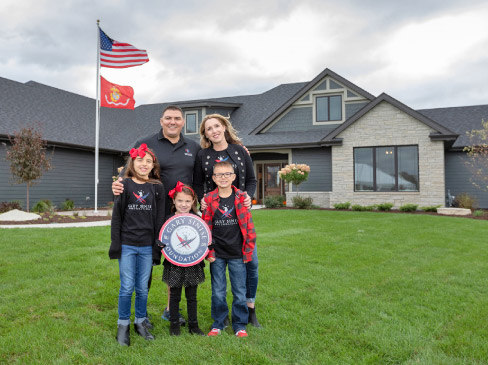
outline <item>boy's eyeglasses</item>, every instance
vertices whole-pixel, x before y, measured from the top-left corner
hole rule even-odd
[[[233,175],[235,174],[230,172],[226,172],[224,173],[217,173],[212,175],[216,177],[216,178],[220,178],[224,177],[228,178],[232,176]]]

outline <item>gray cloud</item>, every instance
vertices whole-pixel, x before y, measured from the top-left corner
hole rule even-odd
[[[101,19],[101,26],[109,36],[147,50],[151,61],[147,66],[113,72],[102,70],[112,76],[110,81],[135,84],[138,103],[261,93],[281,83],[308,81],[327,67],[374,94],[386,92],[415,108],[486,103],[487,93],[481,80],[486,80],[486,54],[481,49],[488,49],[488,44],[481,44],[451,66],[456,71],[448,76],[432,76],[410,82],[389,83],[390,61],[378,51],[390,43],[392,35],[404,26],[421,23],[444,16],[456,16],[471,9],[486,9],[485,2],[455,0],[398,2],[383,0],[369,1],[345,0],[340,2],[313,0],[296,1],[280,0],[233,2],[221,0],[175,2],[154,0],[137,2],[127,0],[98,2],[74,1],[7,1],[2,2],[0,37],[1,71],[0,76],[23,82],[33,80],[94,98],[96,49],[96,19]],[[310,20],[298,18],[299,14],[321,15]],[[134,81],[134,75],[141,76]]]

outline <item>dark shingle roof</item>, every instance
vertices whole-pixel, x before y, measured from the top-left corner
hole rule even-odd
[[[488,120],[488,105],[478,105],[476,106],[452,107],[444,108],[428,109],[418,110],[418,112],[443,125],[459,135],[458,139],[453,143],[453,148],[461,148],[470,145],[470,142],[465,132],[482,128],[481,121],[484,120]]]
[[[142,105],[133,110],[120,110],[108,108],[101,108],[100,133],[100,150],[127,151],[137,139],[160,130],[159,120],[163,109],[170,104],[185,106],[198,105],[212,105],[234,109],[231,115],[231,121],[246,145],[255,149],[288,146],[320,145],[322,139],[331,133],[338,125],[332,125],[319,131],[303,132],[252,134],[257,128],[269,122],[277,112],[287,105],[311,85],[314,81],[298,83],[282,84],[261,94],[237,96]],[[24,84],[0,77],[0,135],[10,135],[19,128],[19,124],[41,122],[44,137],[49,143],[94,148],[95,143],[95,100],[87,97],[31,81]],[[435,124],[442,135],[451,131],[460,135],[453,147],[461,147],[467,144],[466,131],[480,128],[482,119],[488,120],[488,105],[420,110],[417,117]],[[369,98],[374,97],[341,77],[340,82],[347,83],[347,87],[353,87]],[[340,77],[327,68],[313,80],[324,76],[324,72],[335,77]],[[357,118],[361,110],[349,119]],[[412,114],[416,112],[405,106]],[[198,140],[198,136],[189,137]]]

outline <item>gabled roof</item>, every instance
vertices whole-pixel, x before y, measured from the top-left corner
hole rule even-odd
[[[375,97],[326,68],[321,74],[309,82],[282,84],[261,94],[247,95],[142,105],[132,110],[101,108],[100,139],[100,149],[105,151],[126,152],[137,139],[160,130],[159,120],[163,109],[171,103],[185,107],[232,108],[231,121],[245,144],[255,150],[289,147],[310,147],[339,144],[341,140],[336,136],[343,130],[356,121],[382,101],[388,102],[420,121],[433,128],[435,132],[430,137],[434,139],[453,140],[459,135],[454,144],[454,148],[461,148],[469,144],[465,135],[467,131],[481,128],[481,120],[488,120],[488,105],[431,109],[416,111],[385,94]],[[31,81],[24,84],[0,77],[0,136],[7,136],[19,129],[19,125],[38,122],[42,125],[44,138],[51,144],[64,145],[93,150],[95,143],[95,100],[87,97]],[[297,132],[276,132],[256,133],[270,123],[318,82],[327,75],[371,101],[341,125],[311,126],[311,131]],[[189,137],[198,141],[198,135],[190,135]]]
[[[294,95],[289,99],[278,109],[261,123],[254,128],[250,133],[255,135],[261,132],[285,111],[309,91],[320,81],[325,77],[328,76],[339,82],[367,99],[372,100],[374,99],[374,96],[370,94],[361,88],[356,85],[345,79],[327,68],[318,75],[311,81],[307,83]]]
[[[348,120],[332,131],[322,139],[323,145],[335,145],[340,144],[340,139],[336,138],[339,134],[353,124],[380,103],[384,101],[390,104],[416,119],[435,130],[435,132],[430,134],[431,139],[442,140],[454,140],[459,136],[447,128],[431,119],[407,106],[385,93],[383,93],[366,105],[350,118]]]
[[[466,134],[467,131],[482,129],[481,121],[483,120],[488,121],[488,105],[478,105],[476,106],[466,106],[418,110],[418,112],[443,125],[459,135],[452,147],[454,149],[462,149],[462,148],[472,144]]]

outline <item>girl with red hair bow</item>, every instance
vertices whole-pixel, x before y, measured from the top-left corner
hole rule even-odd
[[[181,299],[182,288],[185,287],[185,293],[187,302],[188,320],[188,329],[190,334],[205,335],[199,327],[197,317],[197,288],[199,284],[204,282],[205,278],[204,269],[204,260],[192,266],[183,267],[175,265],[165,259],[163,263],[164,267],[162,280],[168,285],[168,290],[170,329],[170,335],[176,336],[180,335],[179,303]],[[197,214],[197,196],[192,188],[178,181],[176,187],[169,192],[169,196],[173,201],[172,214],[166,218],[168,219],[174,215],[193,213]]]
[[[135,315],[134,328],[137,334],[148,340],[154,340],[153,335],[149,332],[147,314],[148,281],[150,276],[153,260],[160,261],[161,253],[158,248],[157,241],[158,234],[164,222],[165,200],[164,188],[160,180],[159,167],[156,156],[144,143],[138,148],[130,151],[123,182],[124,192],[115,198],[111,226],[111,245],[109,251],[109,257],[119,261],[120,286],[118,305],[117,340],[121,345],[130,346],[130,333],[131,299],[135,290]]]

